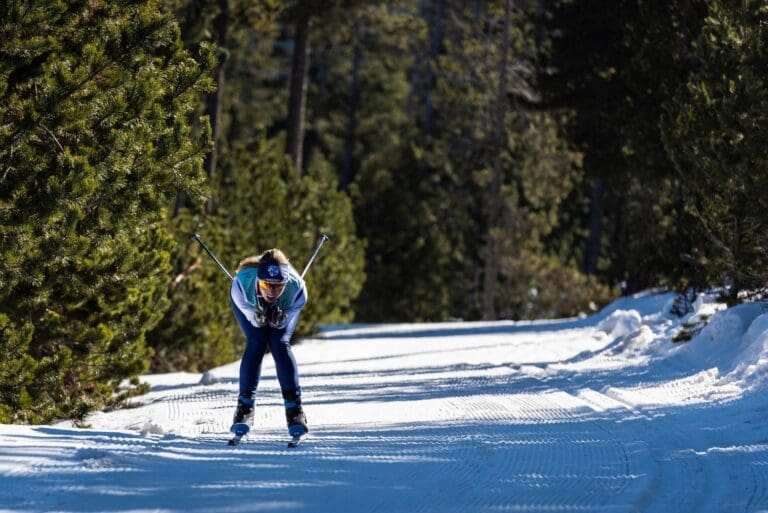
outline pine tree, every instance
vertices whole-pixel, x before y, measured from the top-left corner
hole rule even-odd
[[[316,40],[318,75],[323,78],[310,89],[312,124],[324,153],[338,171],[339,187],[349,192],[353,202],[358,236],[366,241],[366,282],[355,307],[357,318],[366,321],[446,319],[451,315],[451,285],[444,283],[446,267],[455,270],[450,241],[442,232],[447,229],[452,190],[442,188],[419,172],[415,144],[419,135],[408,112],[409,80],[408,71],[413,65],[415,55],[426,35],[425,25],[413,8],[406,5],[362,5],[347,10],[345,18],[331,12],[317,23]]]
[[[610,227],[605,224],[614,214],[605,211],[611,206],[610,185],[622,168],[619,110],[626,93],[621,77],[622,65],[629,60],[629,51],[623,40],[623,30],[627,17],[635,16],[634,1],[609,3],[589,0],[563,0],[549,4],[542,23],[546,36],[542,44],[546,48],[540,74],[544,101],[548,108],[568,109],[568,136],[575,148],[584,154],[583,162],[586,175],[577,194],[589,198],[588,212],[582,212],[580,202],[570,201],[580,209],[575,214],[581,218],[586,230],[586,236],[581,245],[580,266],[584,274],[605,273],[605,252],[610,245],[605,234],[610,232]],[[625,180],[623,176],[616,180],[623,184]]]
[[[165,295],[170,269],[169,254],[173,243],[163,225],[175,190],[184,189],[189,195],[201,197],[202,159],[208,136],[193,137],[189,122],[197,96],[211,87],[206,75],[214,63],[206,46],[197,60],[182,49],[176,24],[154,1],[138,2],[76,2],[5,2],[0,13],[0,107],[3,120],[0,130],[0,234],[0,298],[4,332],[19,332],[3,348],[9,360],[28,370],[2,383],[4,405],[13,409],[10,421],[45,421],[58,417],[81,418],[91,409],[109,400],[122,380],[146,370],[150,353],[144,340],[145,332],[157,323],[168,305]]]
[[[562,252],[579,261],[584,272],[610,284],[623,284],[625,293],[660,285],[676,286],[683,263],[679,257],[681,241],[687,236],[681,215],[682,203],[679,181],[663,147],[658,126],[664,102],[686,76],[692,64],[689,54],[691,40],[698,32],[706,2],[695,0],[683,2],[644,2],[625,0],[608,3],[589,0],[565,0],[548,5],[542,23],[546,58],[540,69],[545,108],[567,112],[567,138],[583,155],[585,175],[566,202],[568,212],[556,233],[564,242]]]
[[[660,128],[660,121],[665,104],[683,82],[695,63],[691,50],[693,41],[700,31],[707,2],[697,1],[654,3],[638,2],[636,15],[627,19],[625,31],[625,45],[631,49],[632,55],[623,74],[627,90],[621,113],[621,125],[617,128],[622,138],[623,179],[612,190],[618,227],[613,229],[613,251],[604,253],[613,261],[608,272],[626,283],[626,292],[633,292],[652,286],[680,287],[679,274],[688,264],[680,258],[681,247],[685,247],[688,234],[684,221],[681,182],[664,148]]]
[[[344,192],[338,191],[335,177],[327,163],[312,161],[303,172],[293,166],[279,138],[267,139],[263,137],[235,147],[229,164],[237,169],[238,173],[226,173],[230,178],[219,191],[223,206],[218,213],[229,227],[230,245],[222,252],[225,260],[235,262],[274,247],[282,249],[300,273],[303,269],[321,235],[325,233],[330,237],[305,278],[308,289],[308,305],[303,309],[297,335],[312,333],[320,324],[350,322],[353,317],[352,303],[358,295],[364,281],[363,266],[363,244],[356,236],[351,202]],[[236,346],[241,347],[241,337],[238,332]]]
[[[694,264],[689,274],[702,273],[707,283],[729,285],[724,293],[731,303],[740,301],[740,293],[764,289],[768,284],[768,222],[765,217],[768,182],[764,168],[768,156],[764,136],[768,130],[765,115],[768,104],[768,81],[763,70],[768,54],[768,10],[763,2],[749,0],[739,4],[718,1],[710,2],[709,12],[695,50],[699,65],[667,107],[668,114],[663,122],[664,142],[684,185],[687,212],[696,220],[689,226],[694,234],[689,253]]]
[[[277,17],[282,11],[281,2],[245,2],[233,0],[192,0],[183,2],[167,2],[179,18],[186,47],[195,52],[201,45],[215,44],[218,64],[215,74],[218,89],[200,100],[200,107],[216,120],[215,163],[210,154],[205,162],[210,189],[204,205],[188,198],[182,191],[177,199],[174,214],[167,224],[175,241],[172,255],[173,279],[169,280],[167,291],[170,307],[161,321],[146,337],[154,352],[151,368],[155,373],[181,370],[200,371],[232,361],[239,355],[240,338],[232,319],[228,296],[229,282],[216,266],[212,266],[196,242],[189,240],[190,233],[199,231],[204,241],[223,259],[231,255],[228,251],[237,237],[236,227],[228,225],[233,221],[220,213],[221,202],[229,201],[220,194],[222,185],[230,181],[229,173],[240,173],[239,169],[228,164],[234,146],[257,135],[277,117],[280,108],[265,100],[277,95],[273,92],[278,86],[268,78],[275,66],[271,48],[278,33]],[[232,273],[237,262],[237,254],[224,262]]]
[[[542,302],[549,295],[543,290],[554,285],[538,272],[553,265],[543,242],[556,225],[561,204],[573,186],[578,172],[578,157],[563,141],[555,118],[535,107],[539,96],[534,72],[538,57],[532,16],[537,6],[523,2],[476,3],[470,6],[459,3],[446,2],[445,49],[438,59],[436,88],[432,96],[435,110],[436,142],[431,151],[431,159],[445,169],[455,169],[458,187],[469,199],[462,208],[464,215],[476,221],[463,232],[464,249],[469,257],[463,272],[475,281],[466,290],[481,290],[484,294],[473,297],[467,311],[486,318],[520,318],[554,310]],[[543,291],[534,302],[526,299],[533,290]]]
[[[197,204],[195,208],[184,208],[168,223],[174,234],[175,246],[172,252],[173,278],[168,280],[166,291],[170,305],[162,319],[147,335],[147,342],[153,350],[151,372],[202,371],[233,361],[237,356],[233,342],[235,333],[229,309],[228,293],[230,284],[229,280],[190,237],[190,231],[200,231],[204,242],[222,258],[218,251],[227,247],[229,243],[227,228],[218,217],[205,214],[204,206]],[[235,261],[225,260],[228,270],[233,273]]]
[[[362,265],[363,244],[355,235],[352,207],[346,193],[337,191],[337,178],[321,154],[313,154],[311,149],[296,150],[301,144],[292,143],[280,149],[276,142],[284,130],[295,132],[287,139],[306,138],[297,124],[311,124],[313,120],[304,121],[294,105],[306,101],[288,95],[294,83],[286,79],[301,51],[296,42],[279,39],[280,35],[293,31],[294,26],[308,23],[307,19],[296,20],[307,14],[313,20],[324,13],[332,20],[337,9],[347,9],[346,3],[326,3],[322,11],[317,2],[291,2],[287,4],[250,11],[251,23],[234,22],[229,59],[228,82],[236,93],[228,97],[223,110],[230,115],[225,119],[219,175],[214,192],[218,206],[206,224],[221,231],[221,255],[234,266],[241,259],[273,246],[283,249],[297,268],[303,267],[321,233],[327,233],[331,238],[307,278],[310,300],[296,334],[311,333],[320,323],[349,321],[353,315],[351,304],[357,296],[364,280]],[[220,303],[227,310],[221,317],[229,319],[234,347],[241,348],[241,338],[229,311],[229,300]],[[307,32],[305,44],[309,46],[316,26],[324,27],[326,23],[296,27]],[[272,39],[274,48],[268,49],[264,43],[265,36]],[[295,50],[282,55],[280,48],[292,45]],[[284,159],[281,151],[290,154],[293,165]],[[312,12],[300,13],[305,8]]]
[[[430,2],[406,2],[397,9],[374,8],[354,11],[345,25],[328,23],[321,32],[328,47],[319,45],[323,81],[311,103],[324,150],[342,172],[341,186],[348,187],[353,197],[359,234],[366,239],[366,283],[356,307],[359,319],[368,321],[415,320],[445,320],[453,317],[476,318],[480,315],[486,221],[487,189],[491,169],[502,169],[501,217],[494,232],[500,241],[498,293],[491,294],[505,316],[535,315],[535,311],[574,313],[575,304],[557,299],[557,303],[569,305],[567,311],[544,306],[548,284],[536,269],[551,268],[531,261],[524,276],[511,262],[529,254],[545,260],[543,239],[551,230],[563,195],[569,190],[575,173],[574,156],[557,137],[557,123],[546,115],[510,110],[500,131],[492,120],[502,97],[503,105],[536,95],[526,78],[532,76],[533,50],[525,50],[525,27],[531,17],[521,8],[515,10],[511,32],[514,40],[508,88],[499,82],[504,4],[476,2],[472,4],[437,0]],[[526,292],[538,281],[543,291],[534,309],[511,308],[518,301],[506,293],[519,283]],[[563,276],[575,276],[579,273],[562,272]],[[517,194],[521,187],[529,197]]]
[[[203,212],[198,205],[187,205],[173,221],[178,241],[175,257],[174,279],[168,291],[173,306],[148,338],[156,353],[153,363],[154,370],[202,370],[231,361],[241,353],[242,337],[231,313],[228,280],[197,246],[187,241],[189,232],[196,229],[232,273],[240,260],[272,247],[281,247],[298,268],[303,267],[321,232],[328,232],[331,238],[307,278],[310,299],[297,330],[297,335],[311,333],[320,322],[342,322],[352,318],[351,303],[357,295],[362,282],[362,243],[355,238],[351,206],[345,195],[336,191],[337,179],[319,156],[306,162],[301,173],[283,159],[285,148],[275,145],[287,117],[288,59],[282,52],[280,22],[291,25],[290,13],[281,2],[250,2],[229,1],[226,8],[229,13],[226,38],[218,40],[219,53],[224,56],[223,69],[227,93],[219,97],[222,112],[216,172],[211,184],[212,209]],[[221,2],[196,1],[177,6],[186,30],[184,38],[192,48],[216,31],[214,22],[223,12]]]
[[[0,423],[8,423],[29,411],[34,405],[30,390],[37,380],[36,372],[45,368],[48,361],[38,362],[29,353],[29,347],[34,329],[31,323],[13,323],[7,315],[0,313],[0,353],[2,357],[0,361]]]

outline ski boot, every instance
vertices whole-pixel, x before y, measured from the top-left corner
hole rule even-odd
[[[288,448],[295,448],[299,446],[308,432],[306,417],[300,404],[299,405],[286,407],[286,416],[289,432],[291,439],[288,443]]]
[[[238,402],[235,413],[233,417],[233,424],[230,431],[236,435],[242,436],[248,433],[253,422],[254,416],[254,399],[242,395],[238,397]]]
[[[309,430],[308,429],[306,417],[300,404],[297,406],[286,408],[286,416],[289,433],[292,437],[297,434],[302,435],[306,434]]]
[[[302,408],[300,395],[294,392],[285,392],[283,393],[286,416],[289,434],[292,436],[302,436],[308,432],[307,420]]]

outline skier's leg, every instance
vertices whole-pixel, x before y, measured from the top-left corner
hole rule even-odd
[[[298,367],[289,342],[288,340],[283,340],[285,329],[277,329],[271,328],[269,334],[269,338],[270,350],[274,359],[276,367],[277,375],[280,386],[283,391],[292,391],[297,395],[301,394],[299,380]]]
[[[301,403],[301,391],[299,380],[298,367],[288,339],[284,339],[285,330],[271,329],[269,339],[270,347],[274,360],[286,410],[286,418],[290,434],[301,433],[306,433],[308,429],[306,420]]]
[[[248,321],[239,309],[232,305],[234,315],[246,339],[246,346],[241,360],[239,380],[239,392],[238,405],[235,415],[234,423],[245,422],[250,424],[249,419],[252,420],[254,402],[253,397],[257,387],[260,375],[263,358],[267,342],[267,328],[257,328]]]

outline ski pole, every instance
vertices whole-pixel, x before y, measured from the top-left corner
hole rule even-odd
[[[199,234],[195,233],[189,238],[196,240],[219,267],[227,276],[231,281],[235,278],[231,275],[228,271],[201,239]]]
[[[308,262],[301,275],[302,280],[308,271],[310,267],[318,253],[321,247],[328,239],[327,235],[323,234],[320,239],[318,244]]]

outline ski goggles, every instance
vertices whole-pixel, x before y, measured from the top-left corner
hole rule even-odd
[[[285,286],[285,282],[278,282],[280,283],[270,282],[265,280],[259,279],[258,282],[259,287],[263,290],[268,291],[274,292],[278,292],[282,291]]]

